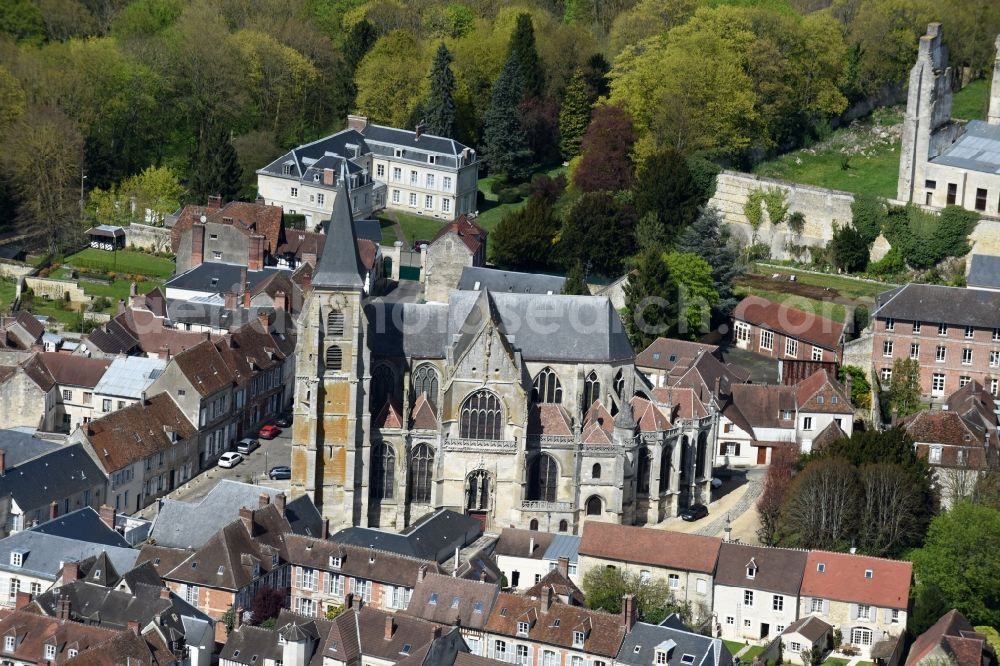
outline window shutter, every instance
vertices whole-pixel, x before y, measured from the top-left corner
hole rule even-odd
[[[735,454],[737,457],[740,456],[740,443],[736,443],[735,450]]]
[[[726,451],[727,444],[725,442],[721,442],[723,443],[720,443],[719,455],[725,455]]]
[[[890,624],[892,619],[892,610],[887,608],[883,610],[884,614],[884,623],[886,624]]]
[[[829,604],[829,600],[824,599],[822,603],[823,610],[823,614],[825,615],[829,615],[830,611]]]
[[[859,609],[857,604],[850,604],[850,618],[853,620],[858,619],[859,615]]]

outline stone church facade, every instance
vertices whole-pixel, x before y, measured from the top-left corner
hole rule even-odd
[[[718,418],[714,403],[696,411],[659,401],[634,364],[634,354],[617,314],[606,298],[453,291],[447,303],[391,303],[363,298],[349,210],[335,212],[326,251],[317,268],[300,323],[292,461],[292,495],[310,494],[333,528],[354,525],[401,529],[440,507],[476,516],[488,530],[511,526],[576,533],[586,518],[636,525],[659,522],[691,504],[709,502],[712,455]]]

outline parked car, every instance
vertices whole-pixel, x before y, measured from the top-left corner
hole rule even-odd
[[[698,504],[697,505],[693,505],[684,510],[680,513],[680,517],[685,521],[692,522],[700,519],[708,515],[708,510],[706,506]]]
[[[721,487],[722,484],[723,486],[723,481],[719,478],[714,476],[711,480],[711,485],[713,488],[717,488]]]
[[[251,438],[244,438],[237,443],[236,450],[239,453],[243,455],[248,455],[260,446],[258,440]]]
[[[268,474],[269,478],[273,480],[290,479],[291,477],[291,470],[289,466],[276,466],[271,468]]]
[[[290,413],[282,416],[275,420],[275,425],[281,428],[286,428],[291,426],[293,421],[293,417]]]
[[[413,251],[419,252],[425,249],[431,242],[427,240],[416,240],[413,245]]]
[[[279,428],[274,425],[265,425],[259,430],[258,436],[263,439],[269,440],[273,439],[278,436],[283,431]]]
[[[225,452],[220,458],[218,464],[219,467],[228,468],[234,467],[244,460],[243,455],[237,452]]]

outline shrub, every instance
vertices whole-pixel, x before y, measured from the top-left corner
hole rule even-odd
[[[490,185],[489,189],[490,193],[496,195],[500,195],[501,191],[507,188],[506,182],[501,178],[496,178]]]
[[[745,248],[744,250],[747,261],[765,261],[770,259],[770,246],[764,243],[756,243]]]
[[[517,188],[509,188],[501,191],[498,195],[498,203],[503,204],[507,204],[516,203],[522,200],[522,198],[519,194]]]

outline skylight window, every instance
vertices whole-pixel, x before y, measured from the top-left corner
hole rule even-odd
[[[220,576],[224,574],[224,566],[220,565],[217,570],[217,575],[221,575]]]
[[[436,605],[438,600],[438,593],[436,592],[432,592],[430,596],[429,603],[429,604],[433,605]]]
[[[454,596],[451,605],[451,609],[455,609],[459,607],[460,601],[460,597],[456,596]]]
[[[684,654],[681,659],[681,663],[686,664],[693,664],[696,657],[692,654]]]
[[[634,653],[636,654],[640,653],[641,649],[641,645],[636,645],[634,648]]]
[[[409,655],[409,654],[411,650],[411,644],[407,643],[408,644],[404,644],[402,649],[400,653],[404,655]]]
[[[867,569],[864,574],[866,579],[872,579],[873,577],[873,570],[869,569]]]
[[[474,612],[477,613],[482,613],[483,611],[483,604],[481,601],[477,601],[474,605]]]
[[[818,563],[817,566],[817,571],[821,573],[825,572],[825,564],[823,563]]]

